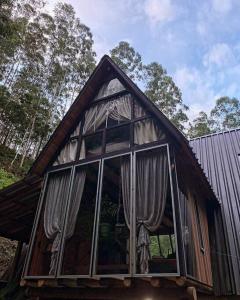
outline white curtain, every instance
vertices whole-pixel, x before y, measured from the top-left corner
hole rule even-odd
[[[109,102],[108,113],[108,117],[114,120],[122,121],[126,121],[131,120],[131,96],[129,95],[125,95],[118,99],[111,102]]]
[[[76,223],[82,197],[84,189],[86,177],[86,171],[82,169],[79,169],[75,174],[74,182],[72,190],[70,203],[68,216],[66,228],[65,239],[67,239],[71,238],[74,233]]]
[[[58,165],[74,161],[76,157],[76,156],[78,141],[77,139],[73,140],[70,140],[64,147],[61,151],[53,165],[55,166]]]
[[[158,127],[154,122],[152,119],[146,119],[135,123],[134,126],[134,144],[135,144],[139,145],[156,141],[160,140],[166,137],[165,136],[165,135]]]
[[[83,129],[83,135],[94,132],[105,122],[106,122],[108,118],[112,118],[114,120],[125,121],[131,119],[131,95],[125,95],[115,100],[96,105],[87,110],[85,114],[85,121]],[[86,156],[86,148],[84,138],[82,142],[80,154],[80,159],[84,159]]]
[[[154,232],[158,230],[161,224],[164,212],[166,202],[168,185],[168,178],[169,174],[168,169],[168,160],[166,151],[160,151],[156,154],[137,157],[136,166],[136,214],[138,229],[137,245],[138,249],[140,270],[143,275],[149,273],[149,268],[148,264],[150,257],[149,244],[150,246],[150,239],[149,232]]]
[[[52,240],[51,255],[51,261],[50,266],[49,275],[54,275],[56,271],[57,263],[57,258],[60,247],[61,234],[63,229],[65,212],[66,207],[66,203],[68,192],[70,175],[69,171],[64,173],[57,173],[49,177],[45,201],[44,218],[44,228],[45,234],[48,239]]]
[[[111,80],[110,81],[103,84],[99,91],[97,95],[94,99],[95,100],[108,96],[121,91],[125,90],[125,88],[117,78]]]

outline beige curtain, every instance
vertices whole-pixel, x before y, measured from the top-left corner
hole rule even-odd
[[[54,275],[56,271],[57,265],[57,258],[60,247],[61,236],[63,228],[64,223],[64,219],[69,186],[70,174],[68,171],[63,173],[56,173],[48,178],[49,179],[45,198],[44,221],[44,229],[46,237],[52,241],[51,254],[51,261],[50,266],[49,275]]]
[[[64,147],[61,151],[53,165],[55,166],[58,165],[74,161],[76,157],[77,147],[78,141],[77,139],[75,140],[70,140]]]
[[[168,169],[168,160],[166,151],[160,151],[158,153],[153,155],[149,154],[143,157],[139,156],[136,161],[136,215],[138,227],[137,247],[138,247],[139,260],[140,270],[143,275],[149,273],[149,269],[148,262],[150,258],[150,250],[149,252],[150,239],[149,232],[154,232],[158,230],[161,224],[165,208],[168,185],[168,178],[169,174]]]
[[[86,134],[94,132],[105,122],[106,122],[109,117],[115,120],[123,121],[131,119],[131,95],[125,95],[113,101],[108,102],[93,106],[85,113],[85,121],[83,129],[83,134]],[[86,156],[86,148],[84,138],[82,142],[80,154],[80,159],[84,159]],[[114,148],[114,144],[112,147]]]
[[[154,122],[152,119],[147,119],[135,123],[134,128],[134,144],[135,144],[139,145],[156,141],[160,140],[166,137],[165,136],[165,135],[158,127]]]
[[[94,100],[96,100],[104,97],[109,96],[115,93],[125,90],[125,88],[117,78],[111,80],[110,81],[103,84]]]

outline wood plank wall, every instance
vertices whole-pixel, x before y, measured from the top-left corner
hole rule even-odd
[[[212,286],[212,279],[211,258],[210,251],[209,232],[208,227],[207,214],[205,205],[204,201],[200,201],[199,199],[194,199],[193,195],[189,190],[188,194],[189,206],[191,212],[192,218],[192,225],[193,237],[196,255],[197,273],[197,278],[199,281],[211,286]],[[196,208],[196,203],[198,206],[200,221],[200,226],[201,228],[204,247],[204,253],[201,249],[201,245],[197,221],[198,223]]]

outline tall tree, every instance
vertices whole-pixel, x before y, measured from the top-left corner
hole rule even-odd
[[[132,80],[137,81],[141,80],[142,78],[142,73],[143,67],[141,55],[138,52],[137,53],[133,47],[131,47],[129,43],[125,41],[121,41],[118,45],[111,50],[110,51],[111,58],[116,62],[119,66]]]
[[[80,90],[91,73],[95,65],[95,53],[92,48],[93,44],[92,35],[89,28],[79,21],[72,6],[64,3],[57,4],[53,16],[44,12],[45,0],[3,0],[4,6],[0,4],[4,11],[4,16],[0,12],[0,53],[1,57],[0,66],[0,141],[5,144],[16,149],[16,156],[14,162],[20,153],[22,157],[21,166],[27,154],[35,157],[64,114],[76,95]]]
[[[240,127],[240,101],[236,98],[232,98],[225,96],[216,100],[216,104],[214,108],[212,109],[211,113],[211,117],[213,121],[216,128],[216,129],[221,130],[231,129],[233,128]]]
[[[181,93],[179,89],[175,84],[172,78],[168,76],[166,71],[158,62],[153,62],[148,65],[144,66],[144,81],[146,89],[145,90],[146,95],[151,99],[168,118],[181,130],[185,129],[184,128],[184,123],[188,121],[188,118],[185,112],[188,108],[187,106],[183,104],[182,97]]]
[[[183,104],[181,92],[174,82],[172,78],[168,76],[166,71],[158,62],[153,62],[147,65],[143,64],[141,56],[137,51],[126,42],[120,42],[117,46],[110,51],[111,57],[130,78],[145,87],[145,93],[159,108],[180,130],[184,130],[184,124],[189,120],[186,114],[187,106]]]
[[[188,134],[188,135],[190,138],[194,138],[212,133],[214,131],[213,126],[213,122],[208,116],[205,112],[201,111],[198,116],[194,119],[192,123],[189,123]]]

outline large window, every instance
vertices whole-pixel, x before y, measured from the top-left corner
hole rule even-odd
[[[173,206],[170,180],[168,156],[166,147],[161,147],[136,153],[135,170],[135,199],[136,229],[136,270],[137,274],[177,273],[176,237],[175,230],[175,226],[173,214]]]
[[[80,166],[75,169],[73,185],[64,234],[64,244],[61,274],[66,275],[91,275],[91,263],[93,244],[94,218],[95,217],[96,203],[97,188],[99,169],[99,163],[95,162],[87,165]]]
[[[129,268],[130,264],[130,238],[129,229],[130,227],[128,205],[130,205],[130,156],[128,155],[118,157],[104,160],[103,167],[102,187],[100,199],[100,205],[98,231],[96,262],[96,274],[129,274],[130,272]]]
[[[28,275],[33,276],[49,276],[47,275],[55,276],[57,269],[57,260],[60,249],[61,239],[61,233],[63,230],[67,199],[69,194],[70,182],[70,169],[53,173],[48,176],[44,195],[42,208],[36,229],[32,253],[31,252]]]
[[[147,274],[178,274],[177,247],[172,190],[171,186],[168,147],[165,140],[166,136],[156,120],[125,90],[121,91],[114,98],[101,100],[98,95],[93,103],[85,112],[83,118],[74,130],[67,143],[60,152],[49,174],[38,219],[30,257],[26,270],[28,276],[91,276],[96,275],[105,276],[117,274],[143,276]]]
[[[163,130],[146,109],[139,104],[125,89],[120,94],[101,101],[95,102],[85,111],[83,118],[73,131],[68,141],[60,152],[54,163],[54,166],[95,157],[100,157],[107,153],[114,152],[125,151],[133,147],[143,146],[142,145],[166,140],[166,136]]]

